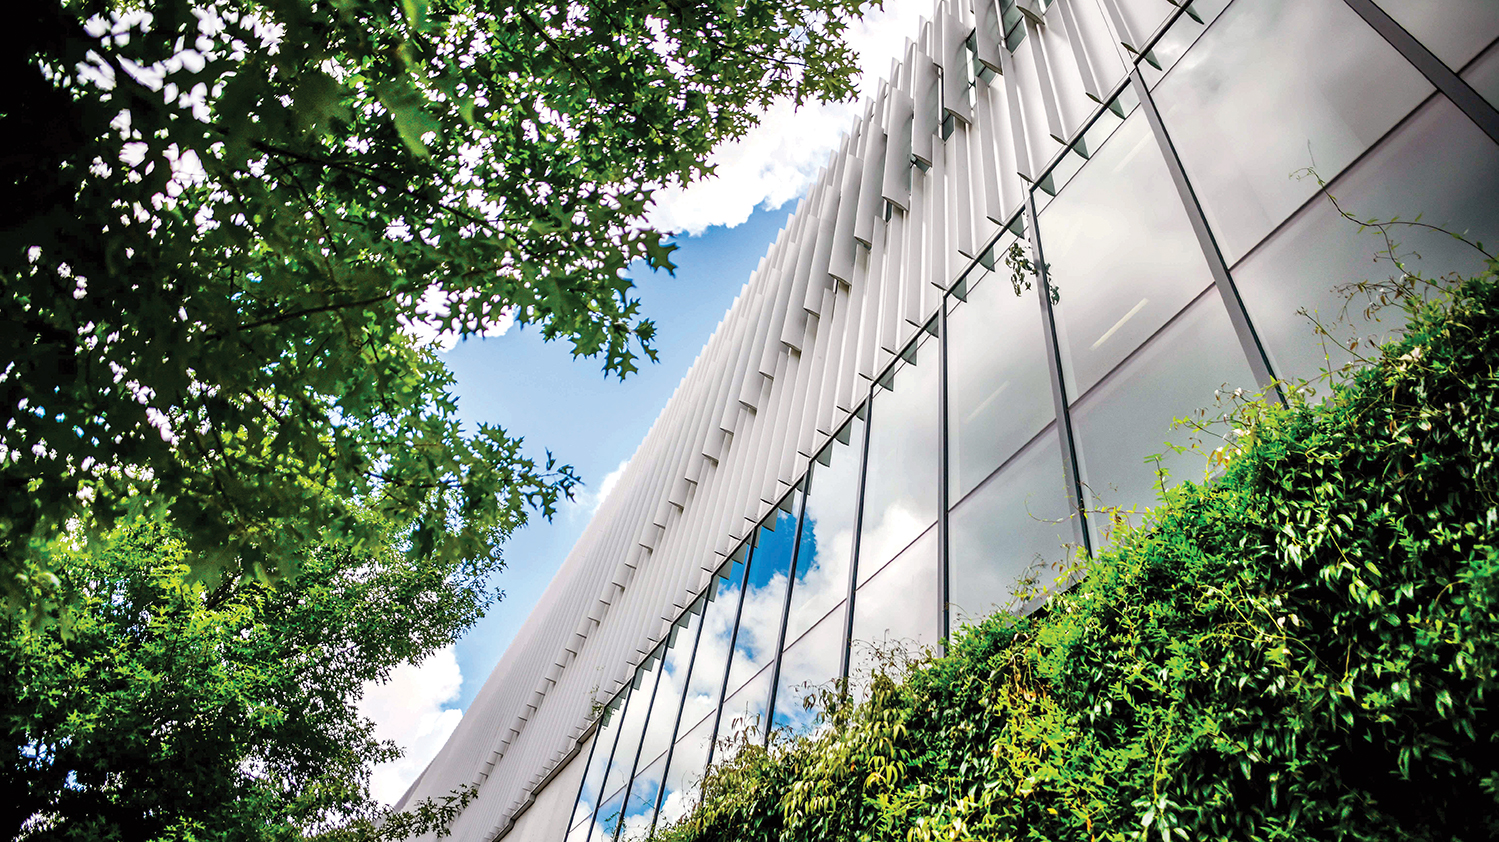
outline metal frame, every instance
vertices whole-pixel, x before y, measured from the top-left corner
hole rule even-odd
[[[938,327],[938,346],[939,388],[937,413],[939,462],[938,471],[937,561],[938,593],[938,640],[941,651],[946,654],[950,628],[950,567],[949,530],[950,485],[949,398],[948,297],[945,293],[939,300]]]

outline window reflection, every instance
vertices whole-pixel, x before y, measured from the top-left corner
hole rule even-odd
[[[1138,111],[1126,121],[1066,189],[1038,216],[1043,258],[1048,264],[1049,281],[1059,290],[1060,304],[1054,308],[1069,396],[1084,393],[1213,281],[1206,261],[1144,114]]]
[[[801,507],[801,491],[795,489],[772,511],[755,531],[755,545],[750,555],[748,579],[731,662],[727,691],[730,695],[773,659],[779,642],[787,584],[796,538],[796,513]]]
[[[720,712],[716,744],[711,761],[716,765],[731,759],[744,744],[761,742],[765,733],[766,721],[765,716],[769,700],[771,669],[766,667],[728,698]]]
[[[913,343],[898,369],[876,388],[872,403],[866,487],[857,574],[861,583],[914,540],[936,519],[938,467],[938,383],[940,373],[937,342]]]
[[[1035,288],[1016,295],[1009,269],[1000,262],[996,272],[983,272],[978,281],[967,284],[966,304],[953,299],[948,318],[948,400],[949,494],[954,501],[968,493],[1055,417],[1040,306]],[[1017,240],[1009,234],[998,243],[1002,251]]]
[[[618,803],[614,804],[613,818],[617,819],[619,811],[622,807],[623,791],[633,771],[650,707],[660,664],[659,655],[652,655],[635,673],[624,710],[613,758],[606,774],[603,792],[611,796],[618,795]],[[600,807],[599,815],[607,821],[612,821],[609,812]],[[609,835],[603,839],[611,839],[615,827],[609,824]]]
[[[1053,422],[1040,431],[1020,453],[953,507],[950,523],[949,583],[951,628],[979,621],[998,610],[1024,610],[1037,602],[1040,590],[1050,588],[1072,557],[1072,528],[1058,436]]]
[[[658,827],[669,825],[680,820],[696,805],[699,797],[699,785],[707,763],[708,751],[716,718],[708,715],[688,731],[686,735],[678,740],[672,752],[664,778],[657,822]],[[688,726],[685,719],[682,725]]]
[[[1499,11],[1492,0],[1376,0],[1377,5],[1453,70],[1459,70],[1499,35]]]
[[[1175,453],[1164,442],[1185,446],[1191,444],[1192,429],[1170,429],[1175,418],[1190,416],[1194,409],[1206,410],[1208,419],[1217,416],[1216,393],[1241,388],[1251,395],[1256,391],[1254,380],[1216,288],[1209,288],[1197,301],[1099,385],[1074,404],[1072,414],[1090,507],[1117,507],[1138,513],[1120,515],[1137,524],[1143,511],[1157,502],[1155,486],[1163,470],[1171,484],[1184,480],[1203,481],[1206,459],[1197,452]],[[1096,515],[1087,519],[1098,547],[1108,541],[1109,517]],[[1209,450],[1222,442],[1209,438],[1204,444]],[[1146,459],[1159,454],[1159,461]]]
[[[811,463],[806,506],[797,558],[785,639],[788,645],[800,636],[846,597],[848,585],[848,569],[852,548],[864,423],[861,417],[853,417]]]
[[[623,788],[611,791],[604,799],[601,806],[596,814],[593,829],[589,838],[589,842],[612,842],[622,814],[624,798]]]
[[[743,583],[745,550],[742,545],[715,573],[701,598],[706,600],[698,642],[681,704],[680,727],[685,735],[678,738],[672,751],[664,778],[659,823],[675,821],[696,803],[696,786],[704,770],[721,693],[733,626],[739,605],[739,594]]]
[[[619,839],[633,841],[643,839],[649,834],[665,765],[665,756],[659,756],[634,776],[625,808]]]
[[[618,694],[602,712],[599,726],[595,734],[594,743],[574,811],[574,827],[583,829],[582,836],[587,837],[588,821],[597,805],[604,779],[620,728],[621,712],[627,694]]]
[[[1360,355],[1403,324],[1405,314],[1396,306],[1374,314],[1376,320],[1363,318],[1368,296],[1340,294],[1336,289],[1367,280],[1385,280],[1398,271],[1387,259],[1374,262],[1386,244],[1376,230],[1358,231],[1358,225],[1340,216],[1329,200],[1319,197],[1232,271],[1237,285],[1280,377],[1312,379],[1322,370],[1336,370],[1353,357],[1346,346],[1360,337]],[[1499,241],[1499,148],[1444,97],[1436,97],[1372,152],[1327,189],[1355,218],[1388,220],[1397,217],[1461,231],[1493,253]],[[1435,279],[1450,273],[1472,274],[1483,267],[1483,254],[1440,232],[1408,226],[1390,228],[1406,267]],[[1330,338],[1316,335],[1311,318],[1330,330]]]
[[[671,741],[686,684],[687,673],[706,601],[700,597],[691,607],[686,615],[674,625],[668,635],[666,655],[663,660],[655,698],[644,734],[640,755],[643,762],[664,753]]]
[[[681,716],[682,727],[686,728],[712,714],[718,706],[723,683],[744,569],[741,549],[718,570],[707,590],[708,603],[704,613],[703,626],[687,689]]]
[[[806,708],[802,701],[819,688],[828,686],[839,677],[843,648],[843,637],[845,625],[844,602],[840,603],[810,630],[794,640],[789,637],[782,661],[778,687],[774,700],[773,723],[775,727],[789,729],[795,736],[808,733],[814,728],[817,712]]]
[[[1258,0],[1231,5],[1155,89],[1157,105],[1226,260],[1232,264],[1317,190],[1316,180],[1292,175],[1314,164],[1323,178],[1330,180],[1431,92],[1430,84],[1341,0]]]
[[[937,566],[936,528],[932,526],[895,559],[872,575],[856,592],[850,676],[851,689],[857,699],[865,691],[870,670],[876,663],[877,653],[915,655],[938,643]]]

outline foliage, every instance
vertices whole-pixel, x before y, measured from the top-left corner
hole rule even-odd
[[[484,566],[440,564],[387,552],[357,558],[340,549],[321,548],[305,559],[302,576],[278,588],[228,577],[216,587],[184,582],[186,546],[158,522],[121,527],[101,548],[65,552],[61,573],[82,596],[69,627],[29,632],[18,617],[5,617],[0,649],[0,726],[14,747],[0,768],[0,833],[23,839],[298,839],[322,833],[332,841],[395,838],[443,826],[473,794],[461,792],[394,817],[369,801],[367,786],[372,764],[398,756],[394,744],[378,742],[354,706],[366,681],[383,679],[400,662],[419,659],[451,641],[493,600]]]
[[[1441,302],[1407,296],[1411,316],[1405,334],[1319,404],[1246,406],[1220,476],[1211,486],[1178,485],[1140,530],[1123,529],[1078,585],[1029,618],[994,617],[957,635],[946,655],[918,664],[899,681],[877,674],[868,702],[828,711],[821,732],[762,751],[746,750],[709,775],[698,811],[656,835],[662,840],[1117,840],[1492,839],[1499,835],[1499,725],[1494,714],[1499,668],[1499,262],[1452,289]]]
[[[302,548],[329,538],[358,553],[378,537],[353,513],[360,505],[378,512],[417,557],[481,559],[534,508],[548,514],[578,479],[568,467],[523,457],[519,439],[492,427],[461,435],[445,366],[402,325],[466,335],[515,318],[622,376],[652,352],[653,323],[641,317],[626,266],[671,269],[670,247],[643,219],[655,189],[707,175],[706,152],[749,128],[772,98],[848,97],[855,68],[842,33],[871,0],[617,1],[506,4],[469,0],[48,0],[16,9],[0,38],[8,96],[0,107],[0,182],[11,191],[0,205],[0,306],[13,324],[0,338],[0,474],[7,502],[0,514],[0,595],[15,608],[44,606],[59,593],[44,550],[61,533],[87,540],[123,517],[164,512],[186,541],[196,571],[226,569],[271,580],[293,572]]]

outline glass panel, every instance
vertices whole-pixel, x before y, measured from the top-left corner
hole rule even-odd
[[[1043,260],[1049,265],[1049,278],[1059,293],[1060,303],[1054,308],[1069,396],[1076,397],[1089,389],[1213,281],[1206,262],[1158,146],[1141,111],[1130,117],[1073,181],[1039,216]]]
[[[597,804],[603,781],[619,730],[621,720],[620,709],[623,705],[625,694],[619,694],[603,712],[601,723],[594,738],[594,744],[574,812],[575,826],[586,826],[582,816],[591,814]]]
[[[865,506],[862,520],[858,575],[861,583],[914,540],[936,519],[938,467],[938,415],[939,357],[937,342],[925,341],[917,348],[912,348],[898,370],[884,380],[873,395]]]
[[[696,805],[700,794],[699,786],[707,762],[708,750],[716,717],[708,716],[699,722],[682,738],[675,745],[664,780],[664,794],[661,800],[657,822],[658,827],[669,825],[681,819]]]
[[[643,664],[636,671],[629,700],[626,706],[614,755],[605,779],[604,793],[613,793],[624,788],[632,774],[653,695],[660,664],[659,658],[651,657],[648,663]]]
[[[1487,52],[1462,74],[1464,80],[1492,105],[1499,109],[1499,43],[1495,43]]]
[[[978,621],[999,610],[1025,610],[1038,601],[1032,593],[1025,599],[1016,599],[1016,593],[1050,587],[1072,557],[1075,548],[1059,441],[1054,423],[1049,425],[1023,450],[953,508],[950,523],[949,579],[951,628]]]
[[[798,639],[790,641],[783,655],[779,683],[774,702],[774,725],[778,728],[786,728],[796,735],[809,733],[815,724],[816,711],[806,709],[802,702],[814,689],[826,686],[838,678],[842,654],[845,617],[844,603],[840,603],[810,630]]]
[[[1234,279],[1279,376],[1290,379],[1315,377],[1319,371],[1339,368],[1352,357],[1345,345],[1360,336],[1360,355],[1404,322],[1404,313],[1394,306],[1376,314],[1378,323],[1364,318],[1368,296],[1349,297],[1334,290],[1366,280],[1386,280],[1397,271],[1387,259],[1371,262],[1387,245],[1380,234],[1341,217],[1329,201],[1318,198],[1233,270]],[[1355,218],[1387,220],[1398,217],[1461,232],[1493,253],[1499,242],[1499,148],[1443,96],[1429,102],[1383,144],[1328,187],[1328,191]],[[1452,272],[1467,275],[1483,268],[1483,254],[1444,233],[1399,224],[1389,229],[1408,268],[1434,279]],[[1313,316],[1331,332],[1331,342],[1315,334],[1309,316]]]
[[[786,641],[795,640],[845,597],[848,589],[848,566],[852,549],[864,421],[855,416],[811,464],[809,490],[796,564],[795,582],[792,589]]]
[[[1260,0],[1232,5],[1156,88],[1155,100],[1226,259],[1232,264],[1317,190],[1315,180],[1291,176],[1314,164],[1323,178],[1330,179],[1378,139],[1432,91],[1431,85],[1341,0]]]
[[[609,842],[614,839],[614,834],[617,829],[623,808],[624,792],[622,788],[613,791],[603,802],[597,814],[592,833],[589,838],[591,842]]]
[[[1499,9],[1493,0],[1375,0],[1387,13],[1452,69],[1459,70],[1499,35]]]
[[[771,669],[767,667],[754,677],[725,703],[720,713],[717,736],[717,746],[713,755],[713,763],[718,764],[732,758],[745,742],[756,743],[764,739],[765,715],[769,700]]]
[[[1001,261],[994,272],[984,272],[979,283],[968,286],[966,303],[953,302],[948,319],[949,386],[948,439],[950,465],[949,492],[953,500],[963,497],[1055,417],[1039,302],[1034,288],[1016,296],[1009,269]],[[1009,234],[998,244],[1002,251],[1017,241]]]
[[[744,567],[743,563],[731,558],[715,575],[707,591],[708,604],[705,610],[701,635],[688,684],[681,719],[684,728],[712,714],[719,704],[735,615],[737,611]]]
[[[801,491],[795,490],[781,501],[780,507],[773,510],[756,531],[756,545],[751,555],[747,586],[732,658],[727,688],[730,695],[773,659],[778,645],[785,603],[786,588],[796,540],[796,515],[801,505]]]
[[[1193,412],[1206,409],[1210,417],[1217,415],[1215,400],[1220,389],[1256,391],[1254,380],[1216,288],[1209,288],[1205,294],[1101,384],[1074,404],[1072,415],[1078,438],[1079,457],[1091,507],[1144,508],[1155,505],[1158,470],[1167,472],[1171,484],[1185,479],[1202,482],[1206,463],[1202,455],[1193,452],[1173,453],[1163,442],[1187,446],[1194,432],[1186,429],[1170,429],[1174,418],[1197,417]],[[1098,547],[1108,541],[1109,517],[1094,514],[1088,520]],[[1141,521],[1138,513],[1120,515],[1134,523]],[[1146,458],[1159,453],[1159,464]]]
[[[856,597],[850,680],[855,697],[860,696],[872,664],[873,650],[897,650],[913,656],[938,643],[937,590],[937,529],[929,529],[899,556],[874,575],[858,589]]]
[[[665,756],[659,756],[635,775],[625,807],[625,814],[619,838],[631,842],[645,838],[650,831],[665,764]]]
[[[671,742],[686,684],[687,671],[701,621],[704,600],[700,597],[683,619],[673,626],[668,637],[666,654],[662,662],[662,670],[640,752],[641,758],[651,758],[664,753]]]

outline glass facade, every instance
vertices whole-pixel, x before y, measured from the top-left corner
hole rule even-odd
[[[802,459],[792,490],[752,529],[600,718],[566,838],[571,842],[638,837],[687,813],[705,769],[777,728],[800,735],[818,727],[807,696],[846,680],[856,695],[875,654],[940,649],[944,633],[1000,610],[1027,612],[1068,582],[1077,555],[1105,544],[1118,521],[1137,521],[1167,483],[1207,480],[1204,449],[1182,449],[1194,439],[1227,432],[1212,426],[1226,399],[1269,390],[1264,374],[1295,383],[1348,361],[1339,344],[1375,341],[1397,325],[1395,309],[1378,310],[1348,291],[1397,271],[1383,235],[1358,221],[1388,220],[1401,265],[1430,277],[1481,268],[1484,255],[1470,244],[1412,221],[1457,231],[1473,243],[1499,244],[1499,146],[1343,0],[1202,0],[1186,5],[1114,0],[1136,43],[1129,46],[1130,75],[1106,90],[1102,104],[1041,171],[999,231],[948,285],[936,310],[909,317],[915,337],[858,387],[848,419]],[[1499,19],[1488,0],[1463,0],[1437,16],[1418,0],[1374,0],[1483,96],[1499,98]]]

